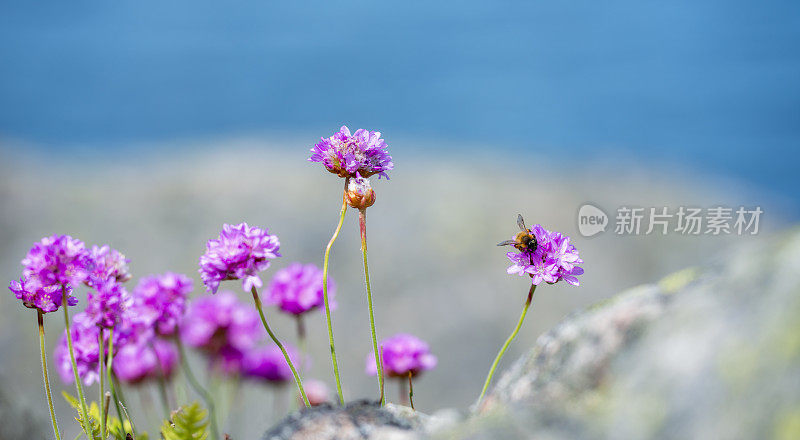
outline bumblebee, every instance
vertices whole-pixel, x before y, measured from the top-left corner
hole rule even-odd
[[[516,236],[514,240],[507,240],[497,244],[500,246],[512,245],[518,250],[522,252],[533,252],[538,248],[538,243],[531,230],[526,227],[522,216],[518,213],[517,224],[521,231]]]

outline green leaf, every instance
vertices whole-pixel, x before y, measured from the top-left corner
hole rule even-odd
[[[64,398],[74,410],[78,413],[75,418],[78,422],[87,438],[91,440],[103,440],[101,435],[100,416],[100,409],[96,402],[92,402],[88,409],[88,423],[91,428],[92,432],[87,432],[83,428],[84,424],[81,412],[81,405],[78,399],[65,391],[61,391]]]
[[[164,421],[161,430],[162,435],[165,440],[205,440],[209,437],[208,428],[209,422],[207,418],[208,413],[197,401],[190,405],[184,406],[173,412],[170,421]]]
[[[65,391],[62,391],[62,395],[67,402],[68,402],[71,407],[77,411],[80,411],[80,404],[77,398]]]

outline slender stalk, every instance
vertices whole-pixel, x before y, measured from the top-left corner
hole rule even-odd
[[[409,405],[408,398],[408,393],[407,384],[405,380],[399,377],[398,383],[400,404],[405,406]]]
[[[502,347],[495,359],[491,367],[481,393],[476,404],[476,408],[479,406],[491,382],[494,373],[499,362],[510,344],[514,339],[521,328],[522,324],[532,300],[536,286],[532,284],[525,303],[523,309],[522,313],[515,328]]]
[[[56,440],[60,440],[60,435],[53,405],[46,361],[46,353],[45,336],[43,318],[43,312],[37,308],[38,325],[41,359],[44,385],[49,407],[53,429]]]
[[[115,396],[118,415],[122,424],[127,419],[131,429],[130,433],[135,437],[136,429],[132,419],[127,411],[127,404],[123,389],[116,375],[112,371],[110,383],[112,387],[112,391],[116,392],[116,396]]]
[[[105,361],[104,332],[104,328],[100,326],[98,335],[99,357],[99,364],[98,368],[99,378],[99,395],[98,404],[102,405],[104,398],[104,388],[105,380],[104,382],[105,373],[104,369]],[[101,438],[106,440],[106,426],[104,421],[98,421],[101,425]]]
[[[130,435],[131,440],[135,440],[136,430],[133,420],[130,416],[124,402],[125,400],[121,393],[120,394],[121,399],[120,403],[123,412],[131,427],[131,432],[129,433]],[[121,422],[122,424],[122,419]]]
[[[122,425],[124,420],[122,412],[120,408],[120,396],[118,396],[112,370],[114,347],[113,343],[114,341],[114,330],[112,327],[109,331],[109,342],[107,366],[107,370],[106,372],[110,390],[113,398],[117,414],[117,415]]]
[[[383,380],[380,385],[381,385],[380,390],[380,396],[385,396],[385,383]],[[383,345],[380,345],[380,351],[381,363],[382,361]]]
[[[338,396],[341,405],[344,405],[344,400],[335,349],[330,308],[329,304],[328,289],[328,267],[330,252],[333,244],[337,239],[343,224],[347,208],[346,193],[349,178],[345,179],[342,206],[339,221],[335,231],[326,248],[324,256],[323,269],[323,294],[330,348],[333,367]]]
[[[410,370],[408,373],[408,381],[409,391],[408,396],[410,404],[412,410],[415,410],[413,400],[413,388],[412,377],[412,373]]]
[[[217,424],[215,406],[211,395],[203,388],[190,368],[183,344],[179,336],[175,336],[175,340],[178,347],[182,366],[187,379],[192,387],[201,397],[205,402],[209,412],[209,416],[213,438],[219,440],[220,438]]]
[[[107,426],[108,415],[110,403],[111,394],[108,390],[104,394],[102,413],[102,425]],[[104,440],[107,437],[103,437]]]
[[[156,359],[156,363],[158,375],[158,383],[159,393],[162,405],[165,412],[166,419],[169,419],[171,408],[166,387],[165,376],[158,353],[155,348],[155,345],[151,342],[149,345]]]
[[[160,398],[167,420],[170,414],[170,406],[169,399],[167,394],[165,382],[163,378],[159,378],[158,382],[158,386]]]
[[[369,276],[367,253],[366,228],[366,209],[359,209],[359,225],[364,268],[366,289],[367,295],[371,333],[375,358],[378,374],[378,384],[379,388],[381,405],[385,405],[384,380],[384,374],[382,366],[381,357],[379,352],[374,320],[373,304]]]
[[[298,342],[299,347],[303,356],[303,357],[307,356],[307,343],[305,323],[302,315],[296,315],[297,334]],[[301,365],[302,370],[303,365]]]
[[[283,345],[272,331],[268,324],[263,311],[262,303],[258,295],[256,288],[252,286],[251,290],[255,304],[260,316],[263,325],[269,336],[282,352],[289,367],[293,375],[301,396],[306,407],[310,407],[311,406],[304,390],[301,379],[297,372],[291,359]]]
[[[73,348],[73,344],[69,320],[68,304],[67,303],[68,295],[67,290],[65,285],[62,285],[62,304],[64,312],[65,324],[69,351],[72,369],[74,374],[74,378],[81,407],[81,411],[82,427],[89,438],[92,432],[91,426],[89,423],[89,415],[80,377],[79,376]]]

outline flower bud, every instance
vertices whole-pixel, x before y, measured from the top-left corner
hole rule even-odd
[[[346,196],[348,205],[359,210],[364,209],[373,205],[376,198],[375,194],[368,179],[360,177],[354,177],[356,178],[351,178],[348,184]]]

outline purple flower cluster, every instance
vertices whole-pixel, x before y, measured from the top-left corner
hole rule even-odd
[[[42,285],[71,285],[76,288],[88,278],[88,268],[91,264],[90,255],[83,242],[66,235],[54,235],[43,238],[31,248],[27,255],[22,261],[24,278],[29,279],[35,277],[39,279]]]
[[[234,226],[225,223],[218,239],[208,240],[206,252],[200,259],[200,275],[209,292],[216,293],[221,281],[242,279],[244,291],[250,291],[252,287],[260,288],[263,284],[258,275],[259,272],[268,268],[270,264],[270,260],[281,256],[279,252],[280,244],[277,236],[269,234],[267,230],[249,226],[245,223]]]
[[[38,277],[27,278],[29,279],[21,278],[19,281],[13,280],[10,283],[9,289],[14,293],[17,299],[21,299],[25,307],[38,309],[45,313],[54,312],[62,305],[63,297],[62,287],[56,284],[50,285],[43,285]],[[77,304],[78,300],[75,296],[69,296],[72,291],[72,287],[68,285],[64,287],[68,296],[68,306],[73,306]]]
[[[128,261],[123,255],[107,246],[94,246],[91,250],[87,250],[83,242],[67,235],[54,235],[42,239],[33,246],[22,261],[23,268],[23,279],[11,282],[10,288],[17,298],[22,300],[26,307],[38,309],[45,313],[56,311],[63,303],[63,289],[69,294],[73,288],[85,284],[93,287],[95,292],[89,294],[87,312],[98,324],[107,327],[112,327],[119,317],[126,304],[125,299],[127,295],[122,287],[116,284],[130,278],[127,266]],[[77,305],[77,298],[69,296],[67,306]]]
[[[162,275],[152,275],[142,279],[133,292],[130,306],[125,310],[117,327],[119,342],[114,368],[120,379],[129,383],[136,384],[160,377],[169,379],[180,357],[174,343],[164,338],[175,335],[185,314],[187,297],[192,289],[192,281],[185,275],[169,272]]]
[[[294,315],[300,315],[324,305],[323,290],[323,271],[313,264],[292,263],[291,265],[276,272],[266,290],[268,303],[277,305],[283,312]],[[335,294],[335,283],[329,277],[328,282],[328,288],[329,302]]]
[[[240,302],[235,294],[229,291],[223,291],[214,296],[201,297],[190,304],[181,327],[181,338],[188,345],[199,349],[207,356],[212,367],[223,374],[249,377],[275,383],[282,383],[292,378],[291,371],[278,346],[265,346],[260,344],[264,337],[264,333],[257,310],[252,304]],[[297,351],[287,344],[286,348],[294,362],[298,357]]]
[[[270,383],[278,384],[286,382],[292,379],[292,374],[288,364],[280,348],[276,345],[272,345],[253,348],[244,353],[241,367],[241,371],[245,376],[266,381]],[[293,363],[297,365],[299,357],[297,352],[292,346],[284,345]]]
[[[107,245],[99,246],[94,245],[89,252],[89,262],[87,269],[89,273],[86,281],[90,284],[95,280],[101,281],[110,279],[116,282],[125,282],[131,279],[131,275],[128,268],[129,260],[121,253]]]
[[[508,274],[531,275],[532,284],[537,285],[543,282],[552,284],[562,280],[573,285],[580,285],[577,277],[585,272],[577,265],[583,263],[576,248],[570,242],[570,238],[560,233],[549,231],[537,223],[531,229],[532,234],[536,237],[537,245],[535,252],[524,251],[508,252],[507,256],[513,264],[507,269]]]
[[[161,336],[169,336],[174,334],[186,310],[187,297],[193,288],[192,280],[185,275],[168,272],[162,275],[152,275],[141,279],[133,291],[134,307],[141,317],[145,317],[153,327],[156,333]]]
[[[389,148],[381,137],[381,133],[360,129],[351,135],[350,131],[346,126],[342,126],[339,132],[327,138],[323,138],[311,150],[312,154],[308,160],[314,162],[321,162],[327,170],[342,177],[354,177],[358,175],[365,178],[376,174],[388,178],[386,172],[393,169],[392,158],[385,149]]]
[[[98,380],[100,358],[99,353],[99,329],[94,319],[84,311],[75,315],[70,327],[70,331],[72,339],[77,370],[80,378],[88,386]],[[54,351],[56,366],[60,376],[65,383],[70,383],[74,381],[68,345],[67,335],[65,329]]]
[[[380,345],[382,363],[385,374],[390,377],[407,377],[410,372],[413,377],[424,371],[433,369],[437,363],[437,358],[431,354],[428,344],[413,335],[401,333],[383,340]],[[366,372],[371,375],[378,374],[373,351],[367,358],[366,365]]]
[[[134,384],[142,383],[150,379],[161,378],[168,379],[172,377],[179,360],[179,352],[173,343],[160,339],[155,339],[149,342],[130,343],[123,346],[116,352],[113,367],[115,373],[119,379],[127,383]]]
[[[181,338],[187,345],[200,349],[208,355],[212,363],[227,372],[233,371],[240,367],[244,352],[254,347],[263,337],[264,333],[260,323],[259,316],[254,306],[240,302],[233,292],[225,291],[213,296],[201,297],[194,301],[187,310],[181,329]]]
[[[128,294],[125,288],[113,279],[107,279],[103,281],[97,279],[93,280],[94,290],[89,292],[87,296],[87,306],[85,312],[98,326],[106,328],[113,328],[121,321],[123,312],[130,306],[132,299]]]

